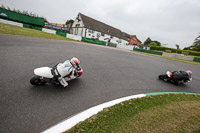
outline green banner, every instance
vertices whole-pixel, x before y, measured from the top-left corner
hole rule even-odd
[[[92,43],[106,46],[106,42],[97,40],[95,39],[82,37],[82,41]]]
[[[162,52],[150,50],[148,50],[135,48],[133,50],[141,52],[150,53],[151,54],[162,55],[164,53]]]
[[[200,62],[200,57],[194,57],[194,60],[192,61],[199,62]]]
[[[23,24],[23,27],[28,28],[29,28],[42,31],[42,28],[40,27],[35,26],[27,24]]]
[[[0,9],[0,17],[2,18],[6,18],[14,21],[30,24],[40,26],[44,26],[44,20],[43,18],[33,17],[19,13],[12,11],[1,8]]]
[[[66,37],[66,33],[64,32],[56,31],[56,35],[58,35]]]

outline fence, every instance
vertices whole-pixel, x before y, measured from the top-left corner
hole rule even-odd
[[[82,37],[80,36],[75,35],[71,34],[67,34],[66,37],[71,39],[81,41],[82,39]]]
[[[117,48],[120,48],[129,50],[133,50],[134,46],[132,45],[127,45],[121,44],[117,44]]]
[[[192,56],[186,56],[182,54],[183,55],[179,54],[169,53],[163,52],[163,56],[175,58],[184,60],[193,61],[194,59],[194,57]]]
[[[12,11],[7,10],[2,8],[0,8],[0,17],[5,18],[10,20],[14,20],[15,21],[24,23],[29,24],[40,26],[44,26],[44,18],[33,17],[29,16],[19,13]]]
[[[160,55],[173,58],[185,60],[191,61],[200,62],[200,57],[187,56],[185,55],[170,53],[162,52],[150,50],[140,49],[134,48],[135,51],[143,52],[148,53]]]
[[[150,49],[151,50],[164,51],[169,50],[173,53],[186,54],[186,53],[192,56],[200,56],[200,52],[188,50],[183,50],[170,48],[157,46],[151,46]]]
[[[4,19],[0,19],[0,23],[8,24],[16,26],[23,27],[23,24],[21,23],[9,21]]]
[[[42,31],[48,33],[52,34],[56,34],[56,31],[55,30],[45,29],[47,28],[42,28]]]

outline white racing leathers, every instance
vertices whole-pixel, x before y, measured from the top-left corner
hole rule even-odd
[[[65,87],[69,86],[68,85],[67,81],[74,79],[77,77],[76,74],[76,70],[72,65],[69,60],[67,60],[63,63],[60,63],[56,66],[57,70],[60,75],[60,77],[58,77],[58,81],[61,82],[59,83]]]

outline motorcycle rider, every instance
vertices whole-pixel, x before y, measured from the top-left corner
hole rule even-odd
[[[54,76],[54,78],[56,78],[59,82],[59,83],[65,87],[69,86],[68,85],[67,81],[65,80],[67,79],[69,80],[74,79],[79,76],[77,72],[77,70],[80,70],[81,69],[80,64],[80,62],[78,58],[74,57],[70,60],[66,60],[66,61],[62,63],[58,63],[57,65],[53,67],[52,71],[51,71]]]
[[[176,71],[172,72],[172,78],[174,81],[176,85],[178,81],[178,80],[182,80],[183,78],[184,82],[190,81],[193,79],[191,78],[192,72],[189,70],[186,71]]]

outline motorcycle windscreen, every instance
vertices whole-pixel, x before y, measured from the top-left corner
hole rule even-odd
[[[51,72],[51,68],[47,67],[40,67],[42,68],[38,68],[34,70],[35,75],[36,75],[47,78],[53,78],[53,76]]]

